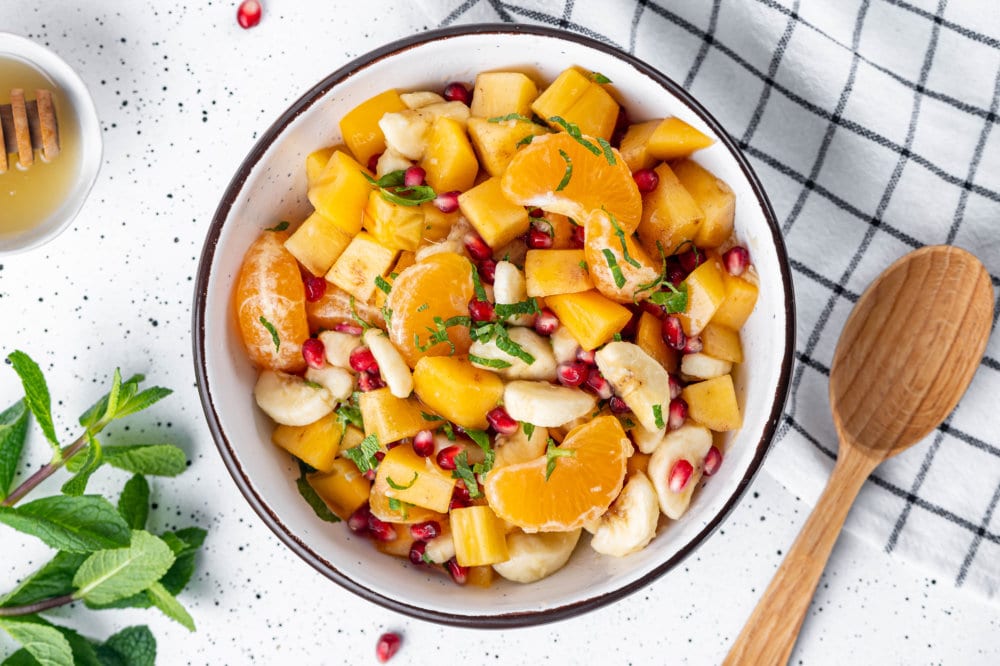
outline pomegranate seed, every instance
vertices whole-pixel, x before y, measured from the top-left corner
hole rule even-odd
[[[644,300],[641,304],[642,309],[646,312],[650,313],[658,319],[663,319],[665,315],[665,311],[662,306]]]
[[[454,497],[450,500],[449,507],[449,511],[459,508],[468,508],[472,504],[468,501],[458,497]],[[463,484],[457,484],[456,487],[465,485]]]
[[[359,325],[352,323],[340,323],[335,325],[333,330],[340,332],[358,336],[362,335],[363,329]]]
[[[247,29],[254,27],[260,22],[262,14],[262,6],[258,0],[246,0],[239,5],[237,13],[237,19],[238,23],[242,28]]]
[[[367,163],[367,169],[373,173],[377,173],[377,166],[378,162],[382,155],[382,153],[376,153],[370,157]]]
[[[368,529],[373,538],[379,541],[386,542],[392,541],[397,538],[397,534],[393,525],[387,522],[382,521],[373,515],[369,513],[368,522]]]
[[[483,283],[493,285],[495,280],[495,273],[497,262],[490,258],[480,261],[478,267],[479,275]]]
[[[367,503],[358,508],[348,519],[348,527],[354,532],[358,534],[366,534],[368,530],[368,519],[370,515],[370,509]]]
[[[679,493],[683,491],[687,485],[693,473],[693,467],[691,463],[684,459],[679,459],[674,464],[669,474],[668,483],[669,490],[674,493]]]
[[[590,370],[586,379],[585,384],[589,388],[601,399],[607,400],[611,398],[613,394],[610,383],[604,378],[600,371],[595,368]]]
[[[438,465],[444,470],[455,470],[457,466],[455,459],[464,449],[460,446],[456,445],[452,445],[445,448],[438,452],[436,458]]]
[[[682,351],[686,354],[702,352],[703,347],[703,343],[700,336],[692,336],[687,338],[686,342]]]
[[[376,657],[380,663],[385,663],[399,650],[401,643],[401,637],[395,633],[390,632],[382,635],[379,639],[376,646]]]
[[[433,202],[436,207],[443,213],[452,213],[458,210],[459,205],[458,200],[459,191],[448,191],[450,192],[441,193],[437,195]]]
[[[463,585],[467,582],[468,568],[458,564],[454,557],[446,561],[446,567],[451,577],[456,584]]]
[[[378,372],[378,365],[370,349],[366,346],[359,346],[350,352],[349,361],[350,367],[357,372]]]
[[[686,337],[681,324],[679,318],[673,315],[668,315],[662,320],[661,329],[661,333],[663,338],[667,345],[677,350],[683,350],[686,343]]]
[[[412,537],[418,541],[427,541],[441,535],[441,525],[436,521],[431,520],[410,525],[410,532]]]
[[[492,250],[478,234],[474,232],[468,232],[463,240],[467,251],[475,260],[479,261],[492,258]]]
[[[744,273],[750,261],[749,252],[745,247],[739,246],[735,246],[723,254],[723,261],[728,272],[734,276],[739,276]]]
[[[557,376],[558,380],[563,386],[574,387],[578,386],[584,382],[589,372],[589,367],[584,363],[578,361],[560,364],[557,369]]]
[[[457,483],[453,488],[452,499],[457,501],[464,502],[466,507],[471,499],[470,493],[465,483]]]
[[[309,338],[303,342],[301,351],[307,365],[313,368],[322,368],[325,364],[325,347],[323,342],[316,338]]]
[[[385,457],[385,452],[381,451],[376,451],[373,455],[374,459],[378,462],[380,463]]]
[[[619,334],[623,339],[629,340],[634,339],[637,332],[639,321],[642,313],[642,309],[634,306],[629,306],[629,308],[632,312],[632,316],[630,319],[620,331]]]
[[[509,435],[517,431],[519,426],[518,422],[512,418],[504,408],[501,406],[493,409],[487,413],[486,417],[489,423],[498,434]]]
[[[671,400],[678,398],[681,394],[683,387],[680,381],[676,377],[675,375],[671,374],[669,376],[669,382],[670,394]]]
[[[707,260],[707,256],[703,250],[695,247],[678,255],[678,260],[682,269],[688,274],[694,270]]]
[[[608,405],[612,413],[617,414],[624,414],[630,412],[630,409],[623,399],[618,396],[612,396],[609,400]]]
[[[585,244],[585,231],[582,225],[573,226],[571,241],[575,248],[583,248]]]
[[[413,437],[412,448],[417,455],[423,457],[427,457],[434,453],[434,436],[432,430],[426,429],[420,431]]]
[[[676,398],[671,400],[668,412],[668,426],[669,430],[675,430],[681,427],[684,423],[688,414],[688,406],[685,400],[681,398]]]
[[[421,541],[415,541],[411,546],[409,553],[409,558],[412,563],[416,565],[420,565],[425,564],[424,557],[426,549],[426,543]]]
[[[558,329],[560,324],[559,320],[553,312],[547,308],[542,308],[538,315],[535,317],[534,328],[538,334],[547,336],[551,335]]]
[[[404,174],[404,186],[409,187],[414,187],[423,185],[425,181],[426,173],[424,169],[418,166],[412,166],[407,168]]]
[[[474,299],[469,302],[468,310],[472,320],[478,322],[485,322],[494,321],[496,317],[493,304],[488,301],[482,301]]]
[[[686,278],[687,274],[679,264],[677,265],[668,265],[665,274],[666,279],[677,288]]]
[[[549,233],[536,227],[532,227],[529,231],[527,236],[526,243],[529,248],[536,249],[548,249],[552,247],[553,243],[553,238]]]
[[[652,169],[647,168],[636,171],[632,175],[637,187],[641,193],[647,193],[655,190],[658,184],[659,178],[658,174]]]
[[[363,372],[358,374],[358,383],[360,391],[367,392],[383,388],[385,387],[385,383],[379,375],[368,372]]]
[[[304,281],[306,302],[316,302],[323,298],[326,291],[327,282],[324,277],[311,276]]]
[[[529,218],[544,218],[544,211],[540,208],[536,208],[529,209],[528,214]]]
[[[717,472],[723,461],[723,456],[721,452],[717,447],[713,446],[706,455],[703,465],[703,471],[706,476],[712,476]]]
[[[463,83],[457,82],[452,82],[447,85],[443,92],[444,98],[448,101],[458,101],[467,105],[471,104],[472,93]]]
[[[577,360],[591,366],[596,365],[596,361],[595,352],[592,350],[585,350],[581,348],[578,348],[576,355]]]

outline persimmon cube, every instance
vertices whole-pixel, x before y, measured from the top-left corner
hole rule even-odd
[[[594,290],[570,294],[560,294],[546,297],[545,303],[557,316],[561,322],[585,350],[591,350],[611,340],[614,334],[620,332],[631,318],[632,313],[625,307]]]
[[[717,322],[718,314],[717,310],[715,317],[702,331],[700,335],[703,345],[703,353],[718,359],[735,363],[741,363],[743,359],[742,349],[739,332]]]
[[[397,251],[383,246],[369,232],[361,232],[354,237],[349,245],[335,262],[326,276],[327,280],[362,302],[367,302],[371,297],[376,287],[374,281],[376,276],[384,276],[396,259]]]
[[[459,205],[462,213],[483,239],[492,248],[500,248],[528,231],[530,223],[527,211],[524,207],[510,201],[502,192],[500,177],[492,177],[459,195]]]
[[[310,187],[317,181],[320,175],[325,168],[331,157],[337,148],[332,146],[315,150],[306,157],[306,166],[307,182]]]
[[[446,516],[426,508],[413,505],[397,500],[391,492],[392,488],[389,482],[390,477],[396,485],[408,485],[408,480],[398,480],[392,477],[377,476],[372,486],[369,501],[369,507],[373,515],[380,520],[407,525],[432,520],[442,523],[447,520]],[[407,534],[410,530],[401,530]],[[400,530],[396,530],[398,536]]]
[[[713,322],[737,330],[742,327],[753,311],[758,295],[758,288],[755,283],[741,277],[730,275],[727,271],[723,271],[723,278],[725,289],[725,298],[713,318]]]
[[[324,275],[351,242],[351,237],[333,222],[319,213],[314,211],[284,243],[287,250],[313,275]]]
[[[400,445],[388,451],[378,467],[375,484],[385,488],[384,495],[389,498],[441,513],[447,514],[455,482],[450,473],[440,468],[432,457],[419,457],[410,446]]]
[[[366,434],[376,434],[379,442],[383,446],[407,437],[411,437],[420,431],[427,428],[427,422],[422,416],[420,403],[412,397],[406,398],[399,398],[392,395],[389,388],[382,388],[361,393],[359,403]]]
[[[713,140],[684,121],[676,117],[669,117],[662,120],[648,139],[647,150],[654,157],[660,160],[672,160],[690,156],[692,152],[711,146]]]
[[[582,71],[572,67],[563,71],[535,100],[531,106],[532,111],[540,117],[546,120],[554,116],[564,117],[570,108],[584,93],[593,83]],[[560,129],[557,124],[553,129]]]
[[[491,586],[495,578],[495,572],[492,566],[474,566],[468,568],[467,575],[467,585],[486,588]]]
[[[408,251],[401,251],[397,260],[390,273],[383,278],[388,285],[391,292],[391,287],[395,280],[394,274],[396,277],[406,268],[415,264],[415,253]],[[377,288],[374,293],[373,305],[379,309],[385,306],[388,294],[380,288]]]
[[[662,326],[660,320],[649,312],[643,312],[640,317],[636,331],[635,343],[649,355],[657,361],[669,372],[676,372],[678,363],[678,352],[667,345],[663,338],[661,330]]]
[[[500,377],[492,372],[476,367],[466,360],[448,356],[427,356],[419,359],[413,371],[414,391],[423,403],[436,413],[464,428],[485,429],[487,425],[486,414],[495,407],[502,397],[504,386]]]
[[[583,134],[608,140],[613,133],[619,112],[619,105],[611,95],[600,85],[596,83],[592,83],[563,116],[566,121],[577,125]]]
[[[584,250],[580,249],[545,250],[533,249],[526,253],[524,264],[526,289],[529,297],[543,297],[563,293],[576,293],[594,289],[594,284],[586,267]]]
[[[445,213],[441,211],[435,206],[433,202],[428,202],[420,205],[420,207],[424,214],[424,226],[423,235],[424,239],[433,242],[444,240],[457,222],[460,216],[460,212]]]
[[[316,210],[350,236],[357,234],[361,229],[363,212],[372,188],[364,176],[369,172],[343,151],[335,151],[316,181],[309,186],[308,199]]]
[[[516,152],[520,143],[528,137],[547,133],[545,128],[532,122],[513,119],[493,122],[485,118],[471,117],[468,121],[468,130],[471,141],[482,167],[492,176],[500,176],[504,171]]]
[[[659,161],[648,150],[647,143],[662,121],[657,119],[645,122],[629,125],[622,139],[619,151],[626,163],[633,172],[652,167]]]
[[[506,561],[509,556],[503,524],[488,505],[479,505],[453,509],[450,514],[451,529],[456,551],[456,560],[460,566],[482,566]]]
[[[352,154],[362,163],[367,164],[369,159],[374,155],[384,152],[386,148],[385,137],[378,124],[384,114],[403,111],[408,108],[396,90],[388,90],[365,101],[343,116],[340,122],[341,133]]]
[[[472,187],[479,169],[479,165],[474,151],[467,135],[464,124],[448,116],[441,116],[435,120],[428,134],[427,146],[420,164],[426,173],[426,182],[437,192],[464,191]]]
[[[351,460],[344,458],[336,458],[332,463],[330,470],[324,473],[311,474],[307,476],[307,481],[333,513],[343,520],[347,520],[355,511],[368,501],[371,484]]]
[[[682,243],[695,240],[705,215],[690,194],[680,182],[668,164],[664,163],[653,169],[658,176],[657,188],[643,196],[643,212],[637,231],[642,245],[651,256],[659,256],[657,241],[667,254],[674,252]]]
[[[550,212],[545,212],[543,217],[550,227],[553,240],[552,249],[575,249],[574,235],[576,227],[580,226],[570,220],[570,218],[561,214]]]
[[[713,317],[725,298],[725,285],[723,276],[725,272],[717,258],[710,257],[688,275],[685,281],[688,293],[687,306],[684,312],[677,315],[687,336],[699,335]]]
[[[627,478],[638,472],[646,473],[651,455],[636,451],[628,458],[626,477]]]
[[[409,529],[405,528],[405,523],[394,528],[396,533],[396,538],[386,541],[375,539],[374,542],[375,548],[381,553],[392,556],[408,559],[410,550],[416,540],[410,533]],[[400,511],[408,515],[418,508],[402,503]],[[378,516],[375,516],[387,522],[399,523],[399,520],[393,520],[383,519]],[[372,511],[373,516],[376,512]],[[427,512],[435,515],[433,512]]]
[[[425,225],[423,208],[416,206],[407,206],[388,201],[378,190],[372,190],[364,211],[363,226],[383,247],[396,250],[416,250],[422,238]]]
[[[714,431],[726,431],[738,429],[743,424],[731,376],[727,374],[722,376],[687,385],[682,392],[682,397],[688,404],[689,414],[692,419]]]
[[[531,103],[538,97],[538,89],[534,82],[524,74],[519,72],[485,72],[478,75],[475,82],[471,107],[471,116],[487,119],[514,113],[531,117]]]
[[[735,195],[728,185],[709,171],[690,159],[684,159],[671,164],[677,178],[691,196],[705,216],[694,240],[699,247],[715,248],[719,246],[732,235],[735,211]]]
[[[272,442],[319,471],[328,472],[333,468],[333,462],[338,452],[344,429],[333,412],[312,423],[304,426],[278,425],[272,433]]]

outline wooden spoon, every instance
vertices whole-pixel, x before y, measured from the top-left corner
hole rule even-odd
[[[852,504],[863,483],[880,462],[910,447],[935,429],[954,408],[970,382],[984,352],[992,324],[993,292],[988,272],[974,256],[956,247],[936,246],[916,250],[894,263],[873,282],[857,303],[847,321],[836,349],[830,375],[830,402],[840,443],[837,461],[826,488],[785,559],[723,663],[760,666],[785,664],[791,653],[819,579]]]

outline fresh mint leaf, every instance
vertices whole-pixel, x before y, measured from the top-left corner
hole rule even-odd
[[[523,145],[528,145],[534,140],[535,136],[534,134],[528,134],[517,142],[515,145],[515,148],[519,148]]]
[[[525,122],[532,123],[532,119],[521,114],[515,113],[510,113],[503,116],[497,116],[489,118],[486,122],[493,123],[498,123],[513,120],[520,122]]]
[[[187,466],[187,458],[185,452],[178,447],[170,444],[151,444],[147,445],[126,445],[103,448],[104,461],[113,467],[138,474],[173,477],[184,471]]]
[[[164,533],[161,537],[168,545],[175,555],[174,563],[163,577],[159,581],[170,593],[176,596],[184,589],[193,575],[195,568],[197,554],[206,537],[206,530],[195,527],[189,527],[173,532]]]
[[[495,460],[495,452],[491,445],[489,436],[485,431],[477,430],[466,430],[466,434],[482,449],[485,455],[483,462],[473,465],[473,471],[477,474],[485,474],[492,470]]]
[[[343,451],[342,455],[353,461],[360,471],[364,473],[375,468],[375,464],[373,460],[374,455],[380,448],[380,444],[376,434],[372,433],[366,437],[356,446]]]
[[[60,446],[54,427],[51,412],[51,399],[45,378],[37,363],[25,353],[18,350],[8,355],[7,359],[11,364],[21,380],[25,393],[25,401],[57,456],[61,457]]]
[[[309,484],[306,471],[306,467],[300,463],[300,475],[296,482],[296,486],[299,493],[312,509],[316,516],[325,521],[333,523],[340,522],[340,518],[333,513],[312,486]]]
[[[343,403],[337,408],[336,412],[337,420],[341,427],[345,432],[348,425],[353,425],[358,428],[363,430],[364,426],[361,413],[360,408],[347,403]]]
[[[25,579],[10,592],[0,599],[0,607],[18,606],[30,604],[38,601],[71,593],[75,589],[72,583],[73,576],[79,567],[87,558],[87,554],[79,553],[58,552],[51,560]]]
[[[172,394],[172,390],[161,387],[151,387],[143,391],[123,402],[115,413],[115,418],[122,418],[146,409],[160,400]],[[127,388],[128,383],[124,384]]]
[[[4,630],[15,640],[42,666],[74,666],[74,659],[70,644],[66,637],[57,629],[45,623],[38,622],[31,616],[24,617],[0,617],[0,627]]]
[[[370,324],[359,316],[356,309],[356,302],[355,297],[351,294],[349,301],[349,307],[351,316],[355,323],[356,323],[361,327],[363,332],[368,330],[371,326]]]
[[[389,497],[388,500],[388,506],[390,510],[400,515],[403,520],[407,520],[409,516],[408,515],[409,508],[413,507],[414,505],[408,502],[402,501],[397,498]]]
[[[652,407],[654,418],[654,423],[659,430],[665,427],[665,424],[662,409],[663,409],[661,404],[654,404]]]
[[[104,414],[102,418],[105,422],[111,421],[119,407],[119,402],[122,386],[122,381],[120,369],[116,368],[113,375],[112,387],[107,396],[107,402]]]
[[[75,496],[83,495],[91,475],[103,463],[102,448],[97,439],[88,431],[84,433],[88,441],[87,452],[83,463],[73,477],[64,483],[61,489],[64,494]]]
[[[61,633],[69,643],[73,659],[74,666],[111,666],[100,661],[96,652],[96,647],[90,640],[73,630],[66,627],[53,624],[37,615],[17,616],[21,620],[43,626],[50,627]],[[38,666],[42,664],[26,650],[22,648],[3,661],[1,666]]]
[[[456,469],[452,471],[452,477],[463,481],[469,493],[470,498],[476,499],[482,496],[474,471],[469,465],[467,451],[462,450],[455,458]]]
[[[425,412],[421,411],[421,416],[424,420],[433,422],[434,421],[443,421],[444,419],[443,417]]]
[[[142,474],[136,474],[125,483],[118,501],[118,509],[119,513],[131,529],[139,530],[144,529],[148,518],[150,490],[148,482]]]
[[[384,292],[387,295],[391,293],[391,284],[385,278],[380,275],[375,275],[374,282],[377,288]]]
[[[570,183],[573,171],[573,165],[572,160],[564,150],[559,149],[559,153],[566,165],[564,174],[556,188],[555,191],[562,191]]]
[[[498,318],[505,319],[512,316],[537,314],[540,310],[537,300],[533,297],[526,300],[511,304],[495,304],[494,311]]]
[[[602,155],[602,150],[589,141],[583,138],[580,128],[575,124],[567,121],[559,116],[553,116],[548,119],[549,122],[560,126],[575,140],[581,145],[596,156]]]
[[[391,203],[404,206],[416,206],[434,200],[437,195],[431,186],[426,185],[410,186],[405,185],[405,171],[401,170],[387,174],[378,180],[365,173],[362,174],[370,184],[378,188],[382,198]]]
[[[688,300],[688,291],[686,282],[677,287],[668,281],[662,283],[667,287],[668,291],[658,291],[651,294],[648,299],[652,304],[663,306],[668,314],[679,313],[686,311]]]
[[[507,330],[501,324],[496,324],[496,338],[495,343],[498,349],[531,365],[535,362],[535,358],[517,343],[509,337]]]
[[[608,216],[612,226],[614,233],[619,239],[623,254],[624,261],[637,268],[641,268],[641,264],[637,260],[630,256],[627,245],[626,239],[626,235],[613,213],[610,213],[607,209],[602,207],[602,209]]]
[[[265,231],[280,232],[284,231],[288,229],[290,225],[288,221],[281,221],[273,227],[269,228],[265,228]]]
[[[280,346],[281,342],[280,337],[274,325],[262,315],[258,318],[261,325],[267,330],[271,337],[276,351],[280,351]]]
[[[612,147],[608,141],[598,136],[596,140],[599,145],[608,164],[613,166],[617,163]]]
[[[108,638],[105,643],[97,648],[97,652],[103,664],[119,666],[155,666],[157,647],[155,638],[149,629],[143,625],[139,625],[126,628]]]
[[[619,289],[623,287],[626,281],[622,272],[621,268],[618,264],[614,255],[610,249],[605,248],[601,251],[611,271],[615,284]]]
[[[92,553],[82,565],[74,577],[73,583],[78,588],[73,596],[90,604],[106,604],[131,596],[148,588],[165,574],[174,562],[175,557],[169,546],[161,539],[143,530],[133,530],[129,547],[103,550]]]
[[[612,82],[608,77],[599,72],[593,72],[590,77],[593,82],[600,84],[608,84]]]
[[[29,412],[24,400],[20,400],[0,414],[0,500],[5,499],[12,487],[26,438]]]
[[[0,521],[20,531],[39,538],[52,548],[78,553],[87,553],[102,549],[128,545],[131,535],[128,527],[113,505],[101,496],[85,495],[80,497],[66,496],[44,497],[16,507],[0,507]]]
[[[573,457],[577,454],[575,449],[563,449],[557,446],[553,439],[549,437],[546,452],[546,472],[545,479],[547,482],[555,470],[558,458],[563,457]]]
[[[407,484],[403,485],[396,482],[389,476],[385,477],[389,487],[395,490],[406,490],[412,487],[417,480],[419,476],[418,472],[414,471],[413,476]]]
[[[163,585],[158,582],[154,582],[147,590],[154,605],[159,609],[169,618],[175,620],[190,631],[195,631],[195,625],[193,619],[184,607]]]
[[[512,366],[510,362],[499,359],[495,359],[478,356],[470,353],[468,356],[468,360],[472,363],[481,366],[496,369],[501,369],[508,368]]]
[[[483,285],[476,266],[470,262],[471,272],[471,277],[474,288],[474,293],[476,300],[487,302],[488,298],[485,289]]]
[[[530,423],[524,422],[522,425],[522,429],[526,437],[530,439],[535,431],[536,426]]]
[[[110,397],[110,393],[103,396],[79,417],[79,422],[82,427],[89,429],[97,425],[104,415],[108,412],[108,408]],[[146,378],[142,375],[137,373],[122,383],[119,391],[117,400],[119,407],[123,404],[128,402],[136,392],[139,383]]]

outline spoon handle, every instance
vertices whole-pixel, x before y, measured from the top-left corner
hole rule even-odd
[[[757,666],[778,666],[786,663],[793,648],[820,577],[854,500],[865,480],[878,463],[842,444],[836,465],[824,491],[793,545],[724,661],[724,666],[738,666],[750,664]]]

